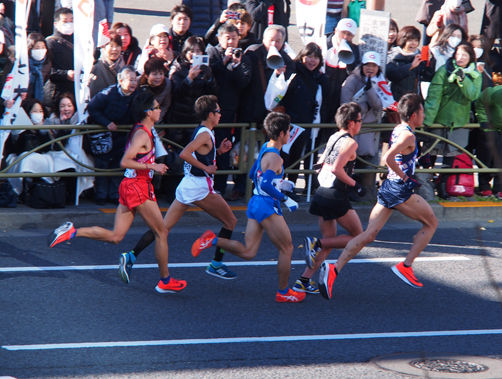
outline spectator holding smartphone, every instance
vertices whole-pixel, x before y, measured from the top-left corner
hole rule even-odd
[[[193,124],[197,123],[197,118],[193,111],[193,105],[196,99],[203,95],[216,94],[216,84],[210,66],[204,65],[194,64],[194,57],[204,55],[205,45],[202,37],[192,36],[186,40],[180,55],[173,64],[170,73],[173,89],[172,103],[168,118],[169,123]],[[189,142],[193,129],[178,129],[176,130],[168,129],[169,138],[184,146]]]

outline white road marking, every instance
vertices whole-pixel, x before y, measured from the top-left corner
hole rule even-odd
[[[480,245],[460,245],[442,244],[430,243],[426,246],[429,247],[444,247],[448,248],[467,249],[480,249]],[[374,240],[375,243],[393,244],[404,245],[412,245],[413,242],[407,241],[409,242],[403,241],[390,241],[378,240]],[[366,246],[371,248],[371,245]],[[490,241],[486,241],[484,242],[488,242]],[[498,242],[500,241],[495,241]]]
[[[64,266],[48,266],[32,267],[28,266],[22,267],[0,267],[0,273],[25,272],[56,271],[76,271],[99,270],[117,270],[118,264],[113,265],[86,265]],[[414,261],[423,262],[460,261],[467,261],[472,260],[468,257],[462,256],[445,256],[443,257],[419,257]],[[388,258],[367,258],[353,259],[348,263],[393,263],[402,261],[404,257],[390,257]],[[225,262],[226,265],[235,267],[244,266],[275,266],[278,261],[273,260],[269,261],[261,261]],[[191,268],[206,267],[210,262],[200,262],[198,263],[170,263],[168,267],[177,268]],[[157,269],[157,264],[135,264],[133,269]],[[292,260],[291,265],[305,265],[305,260]],[[330,263],[335,263],[337,260],[326,260]]]
[[[345,340],[366,339],[399,338],[415,338],[438,337],[465,336],[490,335],[502,335],[502,329],[483,329],[481,330],[451,330],[427,331],[405,332],[369,333],[339,334],[317,335],[281,336],[255,337],[216,338],[200,339],[185,339],[163,340],[128,341],[92,342],[70,343],[38,344],[16,345],[3,345],[2,349],[10,351],[45,350],[68,349],[93,348],[128,347],[138,347],[157,346],[190,345],[224,344],[239,343],[276,342],[311,341]]]

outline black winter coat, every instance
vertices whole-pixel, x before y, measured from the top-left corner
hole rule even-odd
[[[281,25],[286,28],[286,34],[289,23],[291,8],[291,0],[246,0],[246,9],[251,15],[254,21],[250,31],[256,35],[258,41],[261,42],[263,38],[263,33],[268,25],[268,8],[272,5],[274,5],[274,24]],[[286,39],[287,41],[287,34]]]
[[[57,31],[56,30],[52,36],[47,37],[46,41],[50,55],[52,58],[52,66],[49,78],[56,87],[55,91],[56,93],[54,97],[63,92],[69,92],[74,94],[74,82],[68,79],[68,71],[74,69],[74,58],[73,35],[69,36],[64,35]]]
[[[244,90],[250,82],[252,73],[250,61],[248,57],[243,55],[240,64],[233,68],[231,64],[223,65],[224,51],[219,44],[215,47],[211,46],[206,50],[210,60],[210,66],[218,87],[217,95],[222,112],[222,119],[219,121],[223,123],[230,122],[236,122],[235,116],[239,105],[239,101]]]
[[[189,6],[193,13],[193,17],[191,21],[190,31],[195,35],[200,36],[204,36],[208,28],[212,25],[215,20],[219,18],[223,10],[226,9],[227,2],[223,0],[183,0],[182,4]]]
[[[249,59],[251,64],[252,74],[251,81],[248,87],[245,91],[245,95],[240,107],[240,111],[239,120],[243,122],[262,122],[266,116],[267,112],[264,101],[264,95],[267,88],[268,82],[271,76],[274,71],[266,65],[267,50],[263,44],[256,44],[251,46],[246,50],[245,54]],[[280,53],[285,63],[286,67],[285,76],[287,80],[295,70],[295,64],[289,56],[281,48]]]
[[[189,81],[188,74],[191,66],[189,62],[179,57],[173,64],[170,78],[172,83],[172,102],[168,117],[170,123],[191,124],[199,121],[194,113],[194,104],[196,99],[202,95],[217,94],[217,86],[210,68],[206,66],[202,66],[203,70],[193,81]]]
[[[323,93],[323,99],[327,100],[327,79],[325,75],[318,70],[312,71],[308,70],[302,63],[296,61],[296,76],[291,82],[285,95],[279,104],[285,107],[286,113],[290,115],[292,123],[313,123],[316,111],[320,104],[316,103],[316,96],[319,84]],[[321,122],[325,122],[323,115],[324,106],[321,110]]]
[[[502,0],[487,0],[485,6],[481,30],[481,34],[483,34],[489,39],[502,38]]]

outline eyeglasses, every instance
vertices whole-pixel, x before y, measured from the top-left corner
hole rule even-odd
[[[221,109],[219,109],[215,110],[212,112],[217,113],[221,114]]]
[[[153,111],[156,110],[160,110],[161,109],[160,105],[157,105],[155,106],[149,110]]]
[[[362,123],[363,120],[361,119],[357,119],[355,120],[351,120],[355,122]]]

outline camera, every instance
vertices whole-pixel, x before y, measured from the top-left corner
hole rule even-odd
[[[239,58],[242,56],[242,48],[233,48],[232,55],[233,53],[234,57],[238,59]]]

